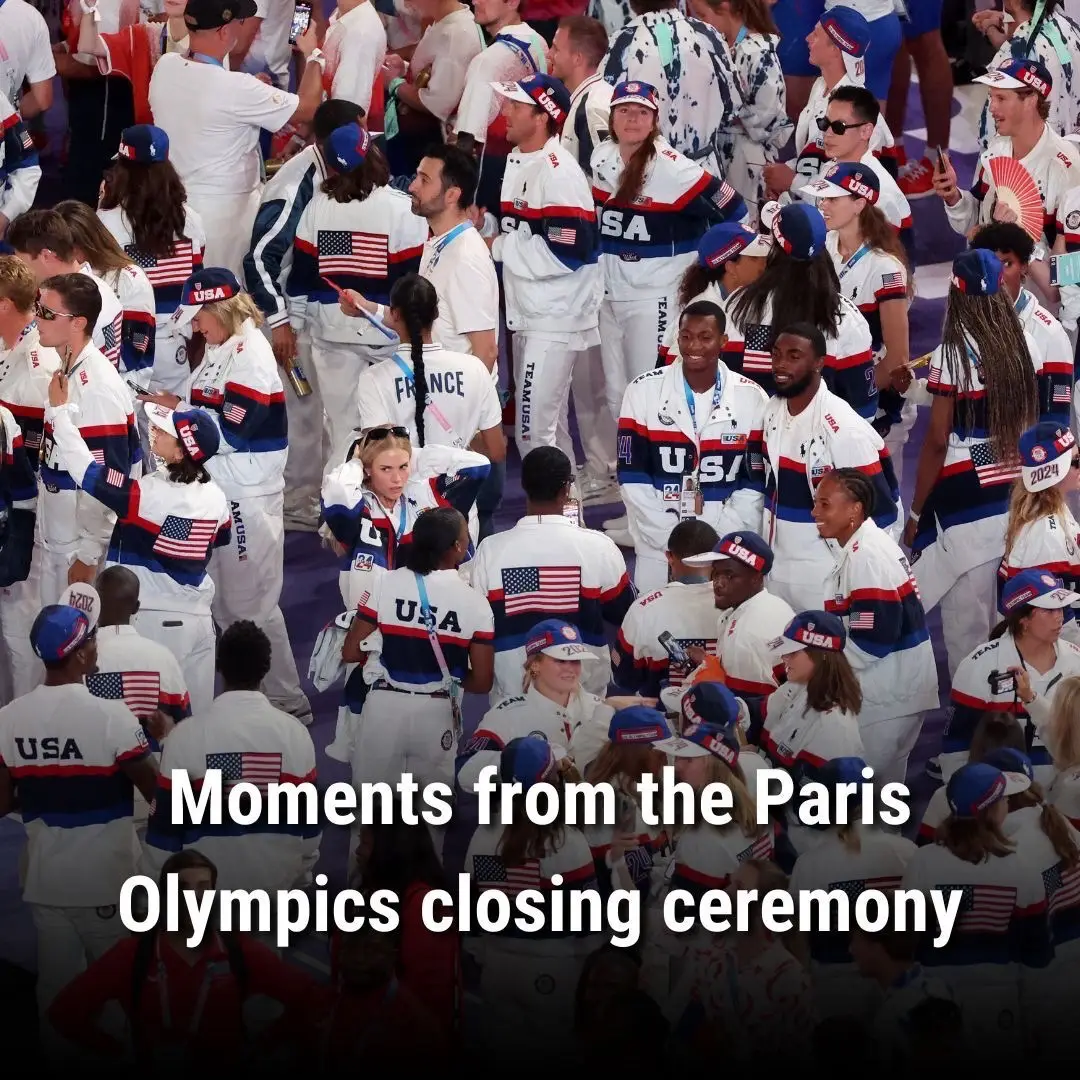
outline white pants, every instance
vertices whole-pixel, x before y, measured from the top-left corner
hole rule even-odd
[[[207,240],[204,251],[204,267],[226,267],[243,281],[243,260],[251,246],[252,227],[260,204],[261,186],[244,195],[210,197],[189,195],[189,201],[201,216]]]
[[[208,613],[193,613],[158,610],[149,606],[141,607],[132,620],[132,624],[138,633],[166,647],[178,661],[189,695],[193,715],[198,715],[209,708],[214,698],[216,640],[212,616]]]
[[[298,359],[305,375],[312,387],[312,394],[304,398],[298,397],[290,380],[284,378],[290,452],[285,467],[285,491],[284,512],[286,520],[313,523],[319,521],[321,485],[324,466],[340,464],[329,460],[331,447],[317,371],[311,360],[311,341],[307,335],[297,335]]]
[[[57,907],[32,903],[30,907],[37,932],[38,971],[36,991],[39,1011],[42,1015],[59,992],[91,963],[99,958],[129,933],[122,923],[117,905],[105,907]]]
[[[214,549],[209,568],[217,590],[213,604],[214,621],[224,630],[238,620],[252,620],[269,636],[272,652],[271,668],[262,685],[266,695],[277,707],[292,713],[308,711],[307,697],[300,688],[298,672],[279,603],[283,580],[284,533],[283,512],[283,494],[279,493],[230,500],[233,523],[229,546]]]
[[[75,548],[73,544],[69,551],[53,549],[42,547],[40,555],[39,588],[39,598],[41,606],[56,604],[68,584],[68,576],[70,568],[76,557]]]
[[[370,364],[373,354],[362,346],[331,342],[310,336],[307,343],[307,355],[311,356],[304,370],[310,380],[313,372],[319,388],[319,394],[328,424],[330,448],[334,454],[345,449],[359,422],[359,409],[357,401],[359,374]],[[298,349],[302,358],[306,352]],[[290,446],[294,444],[290,434]]]
[[[903,451],[918,414],[918,406],[911,402],[905,402],[901,412],[901,422],[892,425],[884,441],[892,460],[895,477],[898,487],[902,485],[903,465]]]
[[[42,606],[39,590],[42,549],[35,546],[30,573],[27,579],[0,590],[0,630],[4,645],[4,670],[0,675],[3,680],[3,695],[0,699],[5,702],[24,695],[37,686],[44,678],[44,668],[30,645],[29,636],[31,627]]]
[[[620,414],[624,392],[628,383],[641,374],[655,368],[660,347],[664,340],[675,303],[673,298],[662,297],[636,300],[616,301],[605,299],[600,306],[599,321],[606,398],[611,415],[617,419]]]
[[[554,333],[534,331],[515,332],[513,344],[516,402],[515,439],[520,456],[524,458],[529,451],[540,446],[559,445],[558,431],[568,432],[567,418],[568,400],[574,364],[580,354],[597,344],[599,332],[594,329],[577,333]]]
[[[186,393],[191,371],[188,360],[188,341],[181,335],[169,331],[168,327],[157,329],[156,335],[154,364],[149,385],[152,392],[160,392],[171,393],[183,397]]]
[[[449,698],[372,689],[366,697],[352,745],[351,762],[353,783],[376,782],[398,783],[403,773],[411,773],[420,785],[441,781],[453,787],[456,740],[453,728],[451,706]]]
[[[605,378],[600,349],[591,347],[573,367],[571,388],[578,429],[585,455],[585,468],[596,478],[604,478],[615,473],[616,422],[618,413],[613,418],[605,394]]]
[[[656,551],[635,549],[634,585],[639,595],[643,596],[668,584],[669,567],[664,553]]]
[[[922,713],[889,718],[865,723],[861,720],[859,726],[866,761],[875,771],[874,782],[879,785],[891,782],[905,783],[909,757],[918,739],[922,724]]]
[[[950,678],[954,675],[959,663],[978,646],[988,640],[990,632],[999,620],[996,602],[998,558],[958,573],[950,565],[952,552],[944,551],[939,541],[923,551],[912,568],[927,613],[940,602],[944,644],[946,648]]]

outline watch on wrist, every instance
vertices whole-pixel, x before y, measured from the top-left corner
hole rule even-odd
[[[327,59],[321,48],[316,48],[307,57],[308,60],[317,64],[325,70]]]

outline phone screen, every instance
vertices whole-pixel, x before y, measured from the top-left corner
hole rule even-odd
[[[293,15],[289,41],[294,45],[297,40],[308,28],[312,12],[312,4],[300,1],[296,3]]]

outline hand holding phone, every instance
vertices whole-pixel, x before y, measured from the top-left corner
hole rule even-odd
[[[289,37],[289,44],[296,44],[297,40],[308,28],[312,14],[312,4],[306,0],[296,0]]]

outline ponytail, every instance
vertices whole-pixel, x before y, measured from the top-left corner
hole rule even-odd
[[[1080,849],[1077,845],[1070,823],[1057,807],[1046,802],[1040,783],[1033,782],[1028,789],[1009,797],[1009,811],[1026,807],[1041,807],[1040,828],[1051,844],[1059,860],[1065,863],[1068,868],[1074,867],[1080,860]]]
[[[414,311],[403,312],[409,334],[414,381],[414,416],[417,444],[422,449],[425,445],[425,412],[427,403],[428,387],[426,376],[422,335],[424,329]]]

